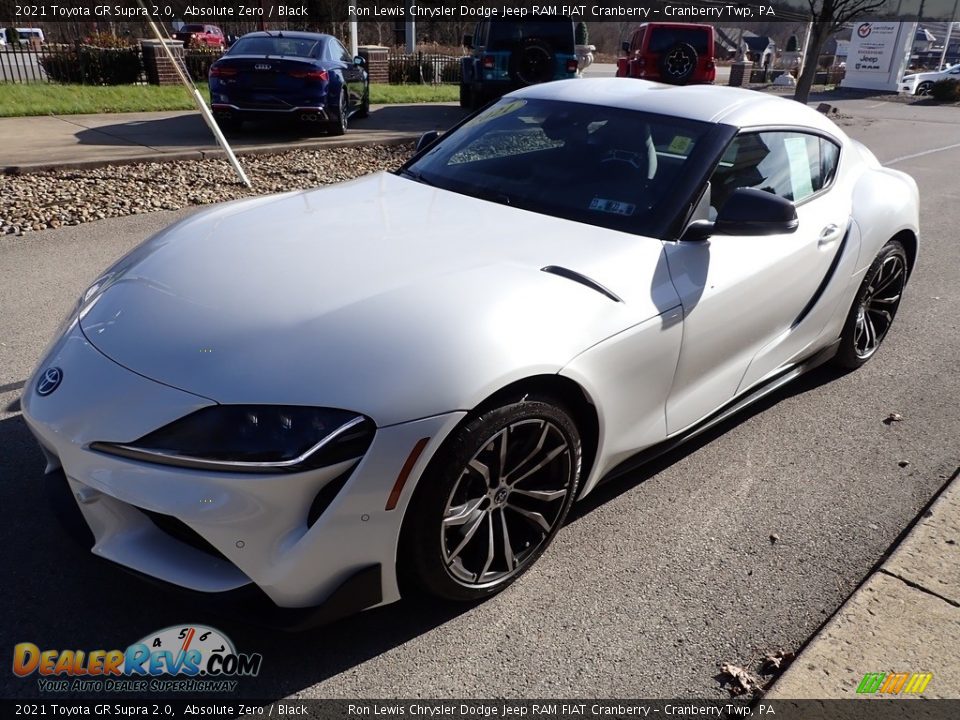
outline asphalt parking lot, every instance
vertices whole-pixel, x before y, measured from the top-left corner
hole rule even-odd
[[[45,648],[121,648],[155,630],[178,623],[206,623],[227,632],[241,651],[265,654],[261,676],[242,681],[239,694],[249,697],[727,697],[715,679],[721,662],[753,667],[768,651],[796,649],[831,615],[960,464],[960,298],[956,277],[960,264],[960,190],[955,169],[960,165],[960,110],[860,100],[837,103],[846,132],[866,142],[882,160],[914,175],[921,189],[922,254],[892,333],[874,360],[853,375],[819,371],[645,470],[601,488],[577,509],[551,549],[520,582],[483,605],[455,608],[402,603],[296,636],[274,633],[193,608],[187,600],[156,589],[71,546],[46,510],[37,483],[44,467],[16,406],[20,389],[59,320],[99,269],[186,210],[115,219],[0,240],[0,505],[5,511],[1,531],[0,653],[8,667],[14,643],[28,641]],[[36,682],[0,672],[0,697],[35,697]],[[882,423],[892,411],[903,415],[903,422]]]

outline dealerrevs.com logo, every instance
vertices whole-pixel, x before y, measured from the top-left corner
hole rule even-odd
[[[170,626],[147,636],[123,650],[42,650],[34,643],[24,642],[14,646],[13,673],[23,679],[37,674],[40,692],[234,692],[240,677],[253,677],[259,674],[263,656],[258,653],[238,653],[231,640],[217,629],[200,625]]]

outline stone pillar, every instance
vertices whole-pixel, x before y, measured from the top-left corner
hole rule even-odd
[[[730,86],[742,87],[749,84],[753,62],[745,60],[732,63],[731,68],[730,76],[728,84]]]
[[[144,66],[149,84],[156,85],[175,85],[181,82],[175,68],[158,40],[146,39],[141,39],[140,43]],[[176,59],[183,65],[184,49],[182,40],[167,40],[167,45]]]
[[[381,46],[359,46],[358,53],[366,62],[366,67],[369,77],[371,83],[381,83],[385,84],[389,82],[389,69],[388,48]]]

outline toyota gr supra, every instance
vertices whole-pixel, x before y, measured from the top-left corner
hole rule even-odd
[[[46,483],[81,524],[94,554],[152,578],[221,599],[253,594],[277,608],[324,618],[388,603],[414,592],[465,601],[499,592],[532,566],[558,532],[571,505],[608,479],[693,435],[821,362],[854,369],[872,358],[889,332],[918,253],[918,190],[911,177],[885,167],[826,117],[792,101],[734,88],[627,83],[612,78],[539,84],[507,95],[439,137],[427,137],[403,168],[328,187],[240,201],[202,211],[156,234],[104,273],[80,298],[25,387],[22,413],[47,457]]]

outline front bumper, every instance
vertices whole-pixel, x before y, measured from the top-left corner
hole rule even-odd
[[[397,546],[403,513],[418,478],[435,449],[463,415],[453,413],[378,429],[368,452],[352,467],[323,468],[295,474],[257,475],[192,470],[135,461],[89,450],[91,442],[128,442],[214,401],[146,379],[113,362],[89,343],[75,322],[54,346],[26,387],[22,401],[24,418],[46,454],[48,474],[62,472],[73,504],[92,534],[92,552],[143,575],[213,597],[238,591],[261,593],[282,608],[309,608],[333,602],[341,616],[351,595],[355,611],[399,599],[395,570]],[[431,439],[414,468],[394,511],[384,509],[394,482],[412,448],[424,436]],[[37,374],[52,366],[61,368],[64,378],[56,391],[42,398],[36,391]],[[311,511],[322,491],[336,481],[343,484],[317,517]]]

